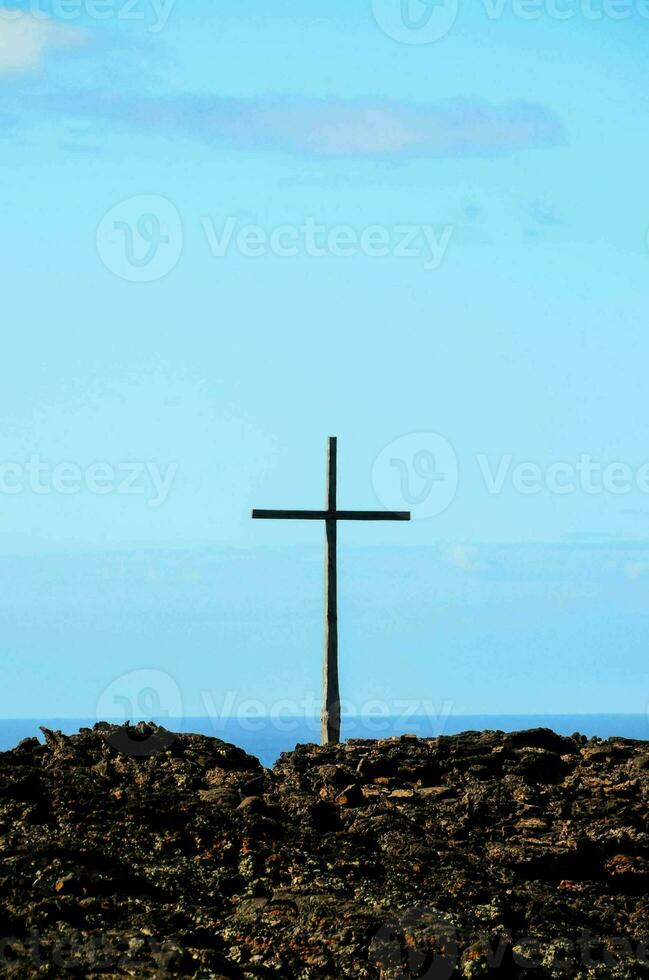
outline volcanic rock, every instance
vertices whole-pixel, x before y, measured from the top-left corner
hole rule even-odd
[[[92,978],[188,976],[201,980],[360,978],[451,980],[462,977],[649,978],[649,744],[625,739],[565,738],[545,729],[509,734],[487,731],[430,739],[408,736],[323,747],[304,745],[282,755],[271,772],[238,747],[201,735],[177,735],[154,725],[118,726],[101,723],[72,737],[44,729],[45,743],[30,738],[0,756],[0,975],[18,978],[71,976]]]

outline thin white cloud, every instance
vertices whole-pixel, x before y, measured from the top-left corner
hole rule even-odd
[[[455,544],[450,547],[447,556],[449,564],[464,571],[473,572],[484,570],[484,564],[479,558],[477,548],[473,546],[464,544]]]
[[[186,138],[212,146],[246,150],[294,152],[320,157],[354,157],[379,159],[499,156],[521,150],[558,146],[566,142],[562,123],[550,109],[520,101],[497,105],[477,99],[456,99],[424,104],[389,101],[349,100],[310,100],[294,96],[262,96],[251,99],[230,98],[207,93],[135,97],[99,91],[62,93],[50,101],[49,111],[101,123],[114,129],[132,128],[168,138]]]
[[[626,564],[625,571],[628,576],[632,578],[638,578],[647,575],[649,572],[649,562],[643,561],[634,561]]]
[[[36,72],[41,68],[45,54],[49,49],[77,47],[85,43],[86,35],[81,29],[60,23],[46,17],[0,8],[0,74],[27,73]]]

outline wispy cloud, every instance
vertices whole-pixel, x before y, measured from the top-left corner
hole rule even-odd
[[[364,100],[309,100],[291,96],[244,99],[225,97],[208,93],[137,97],[97,92],[65,92],[49,99],[49,109],[70,118],[91,120],[113,129],[131,129],[170,138],[185,138],[216,147],[292,152],[322,157],[388,158],[498,156],[522,150],[556,146],[566,141],[561,121],[547,108],[519,101],[496,105],[477,99],[456,99],[422,105]]]
[[[557,208],[553,205],[541,200],[535,200],[529,204],[525,210],[528,217],[531,222],[536,225],[546,227],[551,227],[563,225],[564,221]]]
[[[548,234],[554,233],[565,224],[563,217],[554,205],[538,199],[529,203],[524,209],[525,225],[523,229],[523,238],[528,241],[535,241],[546,238]]]
[[[638,578],[649,574],[649,562],[645,561],[634,561],[626,564],[625,569],[626,574],[631,578]]]
[[[7,18],[7,11],[0,7],[0,74],[7,74],[36,72],[41,68],[45,54],[49,49],[79,47],[85,43],[86,34],[83,30],[69,25],[58,23],[48,18],[23,13],[17,18]]]
[[[486,566],[479,556],[478,549],[472,545],[462,544],[454,544],[449,549],[447,553],[447,559],[449,564],[464,571],[471,572],[483,571]]]

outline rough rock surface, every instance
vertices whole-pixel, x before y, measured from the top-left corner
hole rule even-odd
[[[0,975],[12,977],[85,977],[304,978],[427,978],[445,980],[455,977],[649,977],[649,742],[561,737],[546,729],[518,733],[484,732],[432,739],[403,738],[351,742],[333,747],[302,746],[282,756],[271,772],[237,747],[199,735],[175,736],[152,725],[127,729],[101,724],[71,737],[46,730],[44,744],[32,738],[0,756]]]

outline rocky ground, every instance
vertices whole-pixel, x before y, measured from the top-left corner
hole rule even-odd
[[[282,757],[271,772],[239,748],[199,735],[174,736],[152,725],[127,729],[101,724],[70,737],[46,730],[44,744],[33,738],[0,755],[0,975],[12,977],[162,977],[178,975],[199,978],[363,978],[449,980],[455,977],[649,977],[649,743],[561,737],[546,729],[510,734],[488,732],[430,739],[406,738],[351,742],[335,747],[302,746]]]

